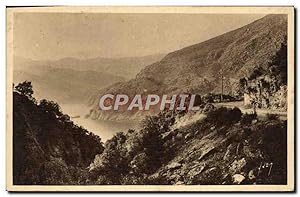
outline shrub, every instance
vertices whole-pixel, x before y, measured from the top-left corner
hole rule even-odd
[[[267,120],[271,121],[274,120],[279,120],[279,116],[277,114],[273,114],[267,113],[266,116]]]
[[[34,93],[33,91],[31,82],[27,81],[25,81],[23,82],[18,84],[15,88],[16,91],[22,95],[23,95],[29,98],[32,98],[32,94]]]
[[[209,104],[206,104],[203,108],[202,112],[207,113],[212,111],[216,108],[215,107],[213,104],[207,103]]]
[[[246,113],[242,116],[241,120],[241,123],[247,125],[251,124],[253,120],[257,119],[257,114],[255,113],[251,114]]]
[[[237,122],[240,121],[241,117],[242,117],[242,113],[240,109],[236,107],[235,107],[230,111],[231,115],[230,113],[233,122]]]
[[[44,111],[48,113],[53,114],[57,116],[61,116],[63,115],[61,111],[60,107],[57,103],[53,101],[49,101],[45,99],[42,99],[40,102],[39,107]]]
[[[236,107],[232,109],[224,107],[222,107],[208,113],[207,116],[206,120],[211,123],[218,125],[229,125],[237,122],[241,119],[242,113],[239,108]]]

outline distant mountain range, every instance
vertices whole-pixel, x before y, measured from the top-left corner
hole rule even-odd
[[[256,68],[267,68],[275,55],[279,50],[281,46],[287,39],[287,17],[284,15],[268,15],[260,19],[240,28],[221,35],[206,41],[169,53],[161,60],[147,66],[132,79],[128,81],[116,84],[101,90],[90,99],[90,104],[97,107],[99,94],[110,93],[114,94],[119,93],[130,95],[142,94],[146,91],[149,94],[171,94],[187,92],[200,94],[202,95],[211,92],[220,92],[222,74],[226,81],[225,93],[229,93],[240,78],[249,76]],[[96,110],[93,115],[94,118],[101,117]]]
[[[14,57],[14,83],[18,83],[27,80],[32,81],[35,91],[35,98],[45,98],[56,101],[60,103],[84,103],[89,94],[97,92],[98,90],[114,83],[123,81],[134,76],[145,66],[159,60],[163,55],[150,55],[152,56],[138,57],[132,57],[115,59],[103,58],[98,58],[82,60],[74,58],[66,58],[55,61],[37,61],[20,57]]]
[[[54,68],[66,68],[75,70],[80,71],[87,71],[106,72],[106,73],[122,77],[126,79],[131,79],[146,66],[160,60],[164,57],[164,54],[156,54],[152,55],[137,57],[110,58],[102,58],[102,57],[86,59],[79,59],[71,57],[68,57],[57,60],[43,60],[41,61],[33,60],[21,57],[15,57],[14,64],[14,69],[19,70],[24,70],[24,68],[43,67],[51,66]]]

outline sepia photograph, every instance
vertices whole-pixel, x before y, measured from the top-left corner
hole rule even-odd
[[[295,174],[294,135],[294,7],[78,7],[6,7],[7,93],[6,182],[8,191],[153,191],[157,192],[262,191],[294,191]]]

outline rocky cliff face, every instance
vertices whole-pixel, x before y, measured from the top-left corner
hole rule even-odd
[[[253,73],[248,77],[240,79],[240,83],[243,87],[244,85],[243,90],[246,94],[246,98],[248,98],[246,103],[260,108],[264,108],[282,110],[287,110],[287,48],[287,44],[285,40],[282,44],[280,49],[272,59],[268,67],[264,68],[260,67],[253,71]]]
[[[237,83],[240,78],[247,77],[257,68],[267,69],[272,59],[281,48],[282,43],[286,41],[287,33],[287,17],[284,15],[269,15],[250,24],[201,43],[175,51],[167,55],[161,60],[144,68],[135,78],[127,82],[116,84],[102,90],[98,93],[90,98],[89,103],[93,106],[97,106],[99,96],[105,93],[134,95],[135,94],[153,93],[158,95],[180,93],[184,92],[195,93],[202,95],[211,92],[220,92],[221,84],[221,71],[225,79],[225,93],[232,92],[233,84]],[[94,115],[102,112],[96,110],[91,110],[95,117],[105,117],[105,115]]]

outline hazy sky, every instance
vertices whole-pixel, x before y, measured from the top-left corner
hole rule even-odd
[[[67,14],[61,13],[16,13],[14,19],[14,52],[16,56],[20,56],[37,60],[44,59],[58,59],[66,57],[88,58],[95,57],[118,57],[141,56],[153,54],[170,52],[190,45],[195,44],[250,23],[255,20],[264,16],[262,15],[250,15],[194,14],[95,14],[71,13]]]

